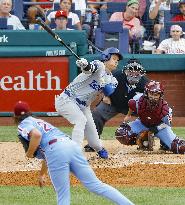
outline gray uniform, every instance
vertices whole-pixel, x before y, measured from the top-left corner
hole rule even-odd
[[[86,136],[89,144],[92,147],[97,151],[100,151],[102,148],[102,144],[99,138],[93,118],[91,113],[90,106],[92,102],[100,91],[101,93],[103,88],[106,84],[113,84],[117,88],[117,81],[115,77],[110,73],[105,70],[105,65],[101,61],[95,60],[90,63],[93,68],[89,71],[84,71],[82,68],[82,73],[77,76],[66,88],[59,96],[56,96],[55,102],[55,106],[58,113],[68,120],[71,124],[75,124],[72,133],[72,139],[78,143],[81,146],[85,135]]]

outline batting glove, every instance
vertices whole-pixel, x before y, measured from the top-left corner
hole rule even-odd
[[[85,69],[88,65],[88,61],[84,58],[80,58],[82,59],[76,61],[77,68],[78,67],[82,68],[80,69]]]

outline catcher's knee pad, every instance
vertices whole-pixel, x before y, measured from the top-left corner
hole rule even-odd
[[[182,140],[177,138],[173,140],[171,144],[171,151],[176,154],[185,154],[185,140]]]
[[[133,133],[132,134],[131,128],[127,123],[123,123],[119,126],[121,127],[118,127],[115,133],[116,138],[121,144],[130,145],[135,145],[136,143],[136,137],[137,135]]]

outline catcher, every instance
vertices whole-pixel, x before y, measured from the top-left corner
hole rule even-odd
[[[128,103],[129,107],[129,111],[127,115],[124,120],[124,122],[129,121],[132,113],[133,112],[137,113],[138,117],[139,118],[129,123],[124,123],[117,129],[115,134],[118,141],[123,144],[127,145],[131,145],[138,144],[139,148],[144,148],[152,150],[153,144],[153,137],[154,135],[160,139],[171,152],[178,154],[185,154],[185,141],[178,138],[172,130],[171,128],[172,110],[167,103],[163,98],[164,94],[164,89],[163,85],[159,82],[151,81],[145,86],[144,93],[145,94],[137,95],[132,99]]]

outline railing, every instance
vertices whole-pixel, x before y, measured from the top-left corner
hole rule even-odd
[[[23,0],[23,5],[52,5],[55,3],[51,2],[24,2]],[[107,4],[107,2],[95,2],[87,1],[87,4],[93,4],[100,5]]]

